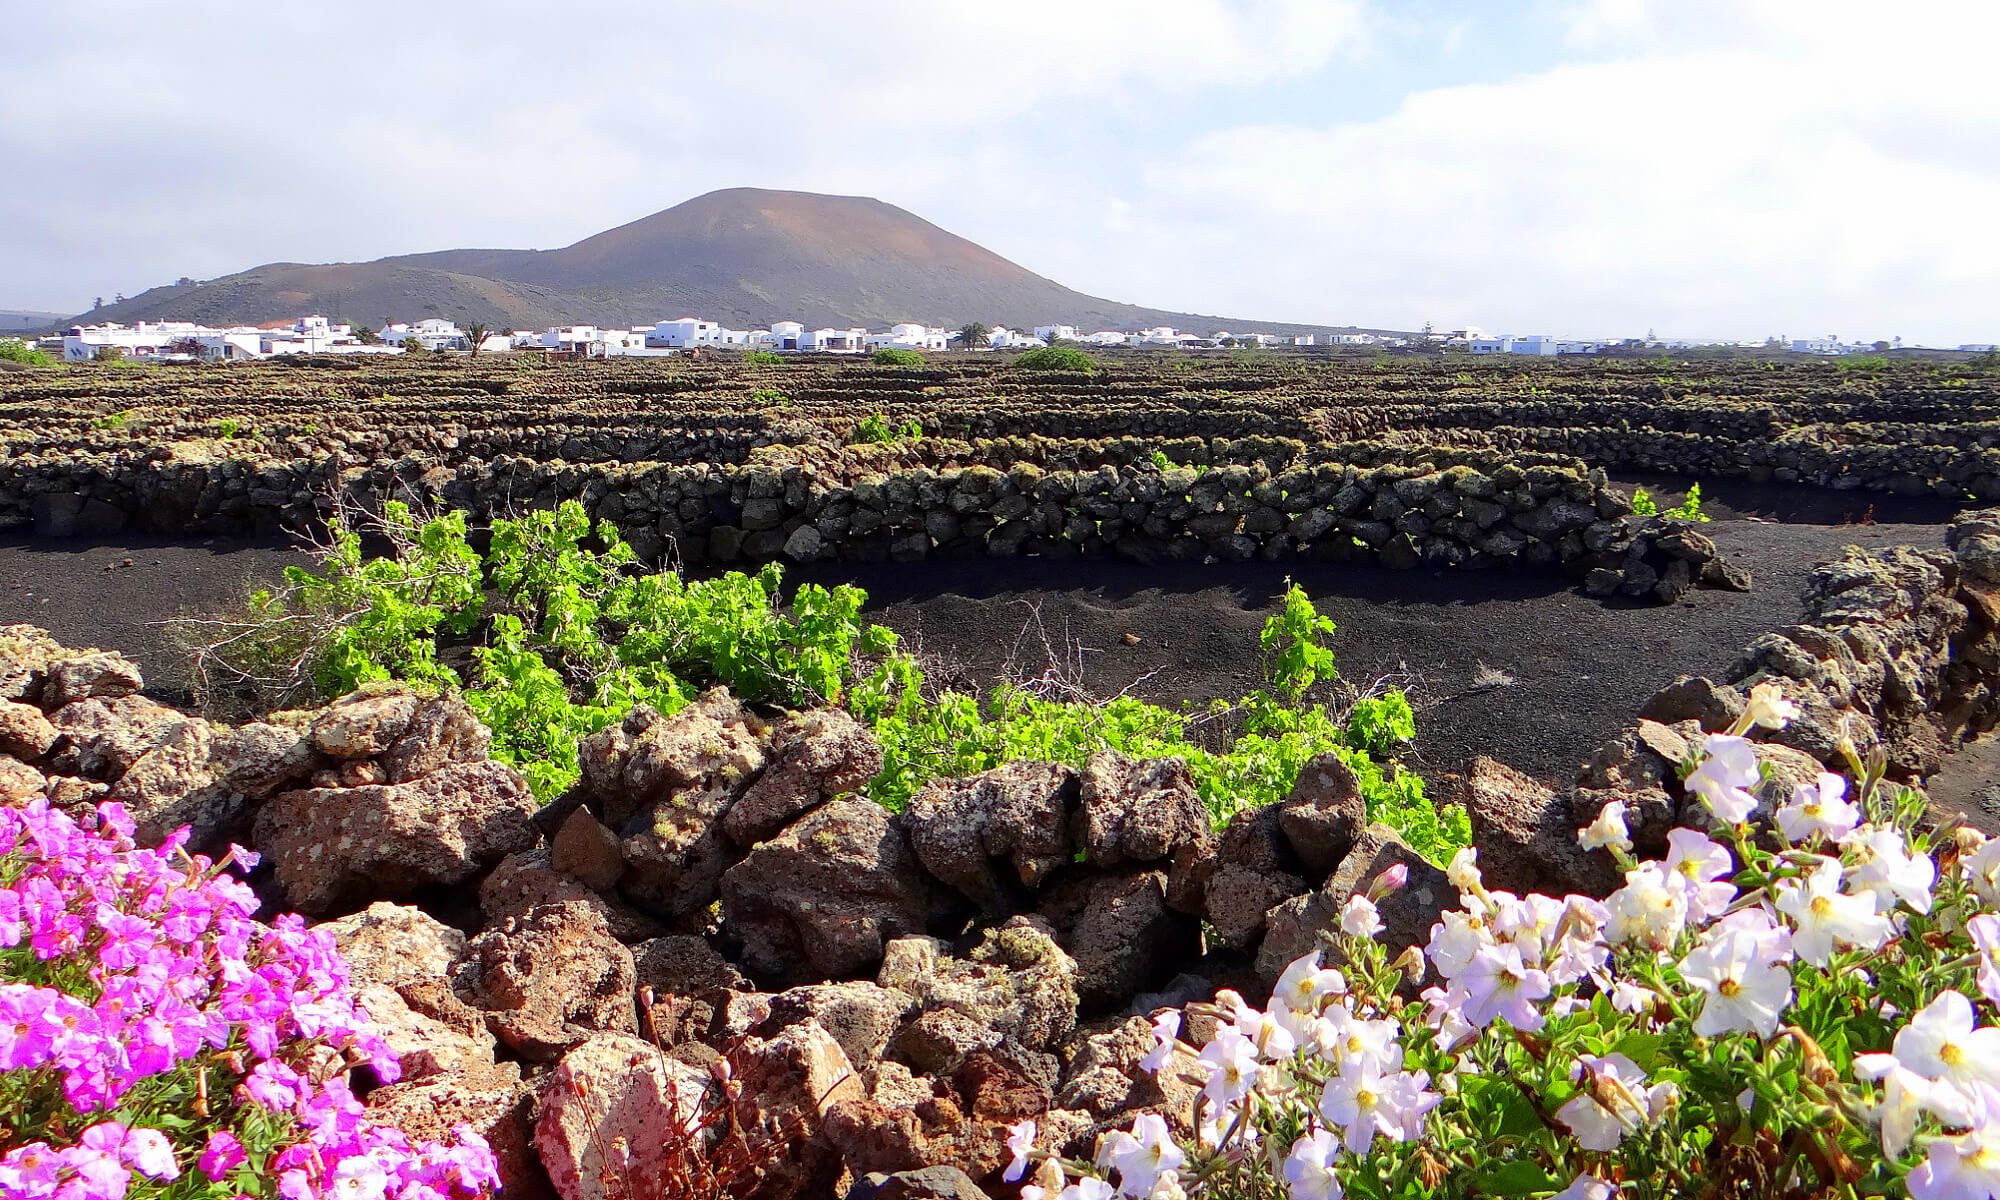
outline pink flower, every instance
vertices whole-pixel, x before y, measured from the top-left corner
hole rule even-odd
[[[214,1180],[219,1180],[246,1160],[246,1154],[240,1140],[227,1130],[220,1130],[211,1135],[197,1164],[202,1173]]]

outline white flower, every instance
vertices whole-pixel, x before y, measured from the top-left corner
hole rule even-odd
[[[1677,827],[1668,835],[1669,847],[1668,854],[1662,865],[1668,876],[1683,889],[1687,900],[1688,918],[1698,924],[1705,923],[1721,915],[1735,898],[1737,889],[1728,878],[1734,874],[1735,865],[1728,850],[1699,831]]]
[[[1256,1024],[1246,1027],[1239,1024],[1238,1028],[1255,1046],[1260,1057],[1267,1061],[1276,1062],[1291,1058],[1296,1049],[1296,1040],[1280,1014],[1265,1012],[1257,1014]]]
[[[1517,946],[1507,945],[1482,947],[1456,983],[1465,991],[1465,1018],[1480,1029],[1502,1017],[1517,1029],[1527,1032],[1539,1030],[1546,1021],[1534,1003],[1550,995],[1551,985],[1545,972],[1525,966]]]
[[[1339,1200],[1343,1193],[1334,1171],[1334,1164],[1341,1146],[1330,1131],[1319,1129],[1297,1140],[1285,1160],[1284,1173],[1292,1200]]]
[[[1794,844],[1804,843],[1816,836],[1837,842],[1855,829],[1862,817],[1858,808],[1846,799],[1847,780],[1839,775],[1822,772],[1814,784],[1801,784],[1795,788],[1790,802],[1778,808],[1775,814],[1776,823],[1785,839]]]
[[[1364,1060],[1335,1074],[1323,1090],[1319,1106],[1322,1117],[1343,1131],[1342,1142],[1351,1153],[1364,1154],[1378,1133],[1395,1141],[1413,1141],[1420,1133],[1423,1116],[1443,1098],[1427,1089],[1428,1077],[1424,1072],[1383,1072],[1375,1062]]]
[[[1626,805],[1621,800],[1612,800],[1604,805],[1595,819],[1579,831],[1578,841],[1585,850],[1612,848],[1630,853],[1632,845],[1625,817]]]
[[[1754,956],[1762,961],[1775,964],[1790,962],[1793,958],[1791,931],[1777,922],[1769,910],[1760,904],[1733,912],[1713,924],[1710,929],[1711,935],[1740,934],[1750,938],[1754,946]]]
[[[1627,1132],[1637,1130],[1661,1117],[1677,1092],[1670,1082],[1648,1087],[1644,1072],[1628,1057],[1616,1053],[1600,1057],[1584,1055],[1579,1061],[1588,1078],[1584,1091],[1564,1104],[1555,1115],[1576,1134],[1579,1146],[1590,1151],[1607,1151],[1615,1148]]]
[[[1398,1026],[1393,1019],[1366,1019],[1358,1017],[1344,1002],[1330,1007],[1315,1025],[1314,1040],[1321,1055],[1332,1060],[1337,1070],[1347,1070],[1364,1061],[1371,1063],[1384,1071],[1399,1070],[1403,1061],[1403,1050],[1398,1038]]]
[[[1562,919],[1558,922],[1554,956],[1543,964],[1554,984],[1562,986],[1578,983],[1587,978],[1597,978],[1602,986],[1611,953],[1603,938],[1609,923],[1609,913],[1604,904],[1588,897],[1573,894],[1564,902]]]
[[[1340,927],[1343,933],[1357,938],[1372,939],[1385,928],[1376,906],[1366,895],[1355,893],[1347,902],[1340,915]]]
[[[1056,1200],[1112,1200],[1116,1193],[1109,1183],[1086,1175],[1063,1189]]]
[[[1425,951],[1434,969],[1446,980],[1453,980],[1466,966],[1480,947],[1491,942],[1490,932],[1481,921],[1462,911],[1453,910],[1442,913],[1440,922],[1434,925]]]
[[[1658,994],[1649,988],[1626,979],[1621,979],[1613,984],[1610,993],[1610,1003],[1618,1011],[1630,1014],[1648,1013],[1654,1011],[1658,1002]]]
[[[1936,879],[1936,865],[1928,855],[1911,853],[1900,831],[1892,827],[1864,825],[1841,840],[1840,846],[1852,857],[1855,887],[1874,894],[1878,907],[1886,913],[1899,901],[1919,913],[1929,913],[1932,903],[1931,889]]]
[[[1342,994],[1348,989],[1340,971],[1322,967],[1319,951],[1315,951],[1292,962],[1278,979],[1273,995],[1273,1004],[1281,1003],[1292,1012],[1310,1017],[1317,1013],[1327,997]]]
[[[1966,931],[1980,956],[1976,974],[1976,982],[1983,996],[1992,1004],[2000,1007],[2000,917],[1982,912],[1967,920]]]
[[[1436,1032],[1437,1044],[1441,1050],[1448,1052],[1478,1031],[1463,1017],[1460,993],[1434,986],[1424,990],[1421,997],[1426,1003],[1424,1022]]]
[[[1973,1110],[1967,1123],[1971,1131],[1957,1137],[1937,1137],[1928,1144],[1926,1160],[1909,1173],[1906,1183],[1913,1200],[1983,1200],[2000,1195],[2000,1093],[1987,1084],[1977,1084],[1970,1096]]]
[[[1619,1194],[1621,1189],[1616,1185],[1586,1173],[1577,1175],[1567,1187],[1552,1196],[1549,1200],[1611,1200]]]
[[[1141,1059],[1140,1066],[1151,1074],[1163,1070],[1172,1057],[1182,1023],[1182,1013],[1176,1009],[1168,1009],[1154,1017],[1153,1028],[1155,1043],[1151,1051]]]
[[[1539,966],[1547,940],[1564,916],[1564,902],[1535,892],[1521,898],[1504,891],[1490,892],[1493,907],[1492,925],[1496,939],[1510,941],[1519,948],[1525,960]]]
[[[1153,1112],[1136,1117],[1130,1131],[1115,1131],[1107,1136],[1099,1150],[1098,1165],[1118,1170],[1120,1178],[1119,1192],[1130,1197],[1147,1197],[1163,1174],[1177,1171],[1185,1160],[1185,1155],[1174,1143],[1164,1118]]]
[[[1685,927],[1688,915],[1686,890],[1673,884],[1658,863],[1648,862],[1625,872],[1626,884],[1605,900],[1610,916],[1609,937],[1615,944],[1638,943],[1660,950],[1671,946]]]
[[[1734,825],[1746,820],[1756,808],[1756,798],[1748,791],[1760,781],[1760,766],[1753,745],[1745,738],[1722,734],[1711,734],[1704,740],[1702,761],[1685,782],[1685,790],[1700,797],[1719,820]]]
[[[1003,1181],[1011,1183],[1020,1180],[1027,1170],[1029,1159],[1037,1133],[1037,1123],[1031,1118],[1010,1127],[1006,1143],[1012,1157],[1003,1175]]]
[[[1977,1029],[1972,1003],[1960,992],[1944,991],[1897,1032],[1892,1044],[1892,1054],[1899,1064],[1930,1080],[1944,1080],[1964,1087],[1976,1083],[2000,1086],[2000,1028],[1990,1026]]]
[[[1711,931],[1679,964],[1683,980],[1706,994],[1693,1031],[1701,1037],[1734,1031],[1751,1031],[1768,1038],[1775,1030],[1793,994],[1789,972],[1769,961],[1767,942],[1748,930],[1719,928]]]
[[[1873,1107],[1885,1153],[1894,1158],[1900,1158],[1911,1144],[1919,1118],[1927,1112],[1937,1115],[1948,1124],[1966,1124],[1970,1119],[1968,1106],[1963,1094],[1955,1085],[1934,1083],[1901,1064],[1893,1054],[1861,1054],[1853,1061],[1857,1078],[1881,1082],[1883,1091],[1882,1100]]]
[[[1767,680],[1754,686],[1751,690],[1745,716],[1750,726],[1776,731],[1784,729],[1790,722],[1799,718],[1801,711],[1799,705],[1785,698],[1778,684]]]
[[[1827,966],[1836,944],[1873,951],[1894,936],[1894,929],[1888,917],[1878,912],[1873,896],[1841,893],[1842,867],[1836,859],[1827,858],[1801,880],[1784,880],[1778,886],[1776,908],[1794,922],[1793,945],[1800,958],[1816,966]]]
[[[1209,1072],[1203,1091],[1211,1102],[1219,1107],[1231,1105],[1248,1093],[1255,1084],[1261,1069],[1257,1059],[1256,1045],[1236,1028],[1227,1026],[1219,1030],[1212,1041],[1200,1052],[1199,1059]]]
[[[1458,851],[1451,860],[1447,870],[1448,881],[1462,893],[1479,893],[1484,890],[1482,878],[1477,865],[1477,851],[1470,846]]]
[[[2000,839],[1987,839],[1961,861],[1969,887],[1989,905],[2000,905]]]

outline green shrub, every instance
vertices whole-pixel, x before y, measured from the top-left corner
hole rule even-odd
[[[759,365],[774,365],[784,362],[783,356],[775,352],[756,349],[744,351],[743,360],[746,364]]]
[[[917,420],[911,419],[898,426],[892,426],[885,415],[879,412],[863,417],[855,426],[851,444],[893,444],[898,442],[920,440],[923,436],[923,428]]]
[[[17,338],[0,339],[0,361],[8,361],[28,366],[47,367],[56,365],[57,361],[52,355]]]
[[[926,361],[924,355],[917,351],[902,348],[884,347],[874,353],[871,359],[878,364],[896,366],[922,366]]]
[[[1049,346],[1028,350],[1014,359],[1013,365],[1019,369],[1041,371],[1064,371],[1093,374],[1100,369],[1097,361],[1085,352],[1071,347]]]
[[[1863,354],[1842,357],[1835,362],[1836,367],[1844,373],[1874,373],[1888,370],[1891,364],[1890,359],[1884,354]]]
[[[641,570],[635,554],[607,521],[593,526],[579,502],[496,522],[484,558],[468,545],[465,514],[453,512],[419,523],[404,505],[390,504],[379,529],[396,549],[391,557],[363,558],[359,533],[338,526],[319,574],[291,567],[281,588],[254,593],[245,614],[185,625],[198,642],[196,688],[210,707],[236,693],[247,710],[323,700],[391,678],[433,688],[458,688],[493,733],[493,755],[521,770],[538,798],[551,799],[576,782],[579,743],[643,703],[669,715],[717,683],[745,700],[794,708],[841,705],[875,733],[885,765],[864,791],[897,810],[926,782],[1028,759],[1080,764],[1107,748],[1138,758],[1181,757],[1215,821],[1287,797],[1305,765],[1320,754],[1336,754],[1355,771],[1371,817],[1392,824],[1418,851],[1439,862],[1470,841],[1466,813],[1432,804],[1420,779],[1393,761],[1415,734],[1414,715],[1401,692],[1357,699],[1342,714],[1307,697],[1334,681],[1333,626],[1293,584],[1261,635],[1267,687],[1202,718],[1123,695],[1106,702],[1046,695],[1005,683],[983,697],[933,687],[893,632],[862,619],[865,593],[851,586],[804,585],[786,596],[779,565],[697,581]],[[444,663],[454,646],[471,650],[468,679]],[[1215,717],[1235,717],[1235,736],[1215,737]]]
[[[1700,483],[1693,483],[1680,505],[1662,511],[1655,497],[1643,486],[1635,487],[1631,502],[1634,515],[1641,516],[1661,516],[1704,523],[1710,522],[1712,518],[1704,511]]]
[[[752,403],[761,407],[768,407],[779,406],[789,403],[790,399],[789,395],[781,390],[773,389],[757,389],[752,391],[750,398]]]

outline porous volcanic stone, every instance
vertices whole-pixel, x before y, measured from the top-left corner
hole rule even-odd
[[[531,820],[536,804],[523,779],[510,767],[491,761],[454,764],[416,781],[354,788],[315,788],[281,793],[266,802],[254,821],[255,845],[273,865],[289,906],[310,914],[323,914],[380,899],[405,897],[429,886],[459,882],[508,855],[534,846],[539,836]]]

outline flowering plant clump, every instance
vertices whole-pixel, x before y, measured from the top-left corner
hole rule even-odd
[[[118,804],[103,804],[87,826],[38,799],[20,810],[0,810],[0,1196],[72,1200],[277,1194],[289,1200],[435,1200],[484,1194],[498,1187],[495,1161],[482,1138],[461,1126],[450,1144],[414,1143],[398,1130],[369,1121],[347,1082],[349,1069],[365,1064],[384,1083],[398,1078],[397,1062],[354,1003],[331,936],[287,915],[268,925],[254,920],[256,897],[226,868],[254,866],[255,855],[234,846],[220,864],[185,852],[185,829],[154,850],[134,846],[132,821]]]
[[[1830,773],[1779,796],[1746,735],[1797,716],[1772,685],[1760,685],[1743,721],[1707,738],[1682,777],[1714,818],[1711,830],[1676,829],[1664,860],[1637,863],[1617,804],[1579,834],[1619,857],[1626,883],[1605,899],[1514,894],[1484,887],[1473,850],[1460,853],[1449,874],[1462,902],[1395,962],[1377,942],[1376,901],[1402,881],[1387,876],[1350,902],[1330,940],[1339,969],[1314,954],[1292,963],[1262,1010],[1227,990],[1190,1013],[1215,1031],[1198,1047],[1180,1042],[1181,1014],[1162,1014],[1147,1069],[1185,1071],[1191,1058],[1206,1080],[1180,1135],[1155,1113],[1101,1139],[1093,1162],[1065,1161],[1034,1150],[1035,1130],[1016,1128],[1009,1177],[1027,1180],[1026,1200],[1209,1195],[1327,1200],[1344,1196],[1684,1197],[1909,1195],[1917,1200],[2000,1196],[2000,842],[1965,830],[1935,843],[1920,823],[1922,798],[1883,781],[1884,766],[1849,753],[1854,782]],[[1762,802],[1775,808],[1766,824],[1748,821]]]

